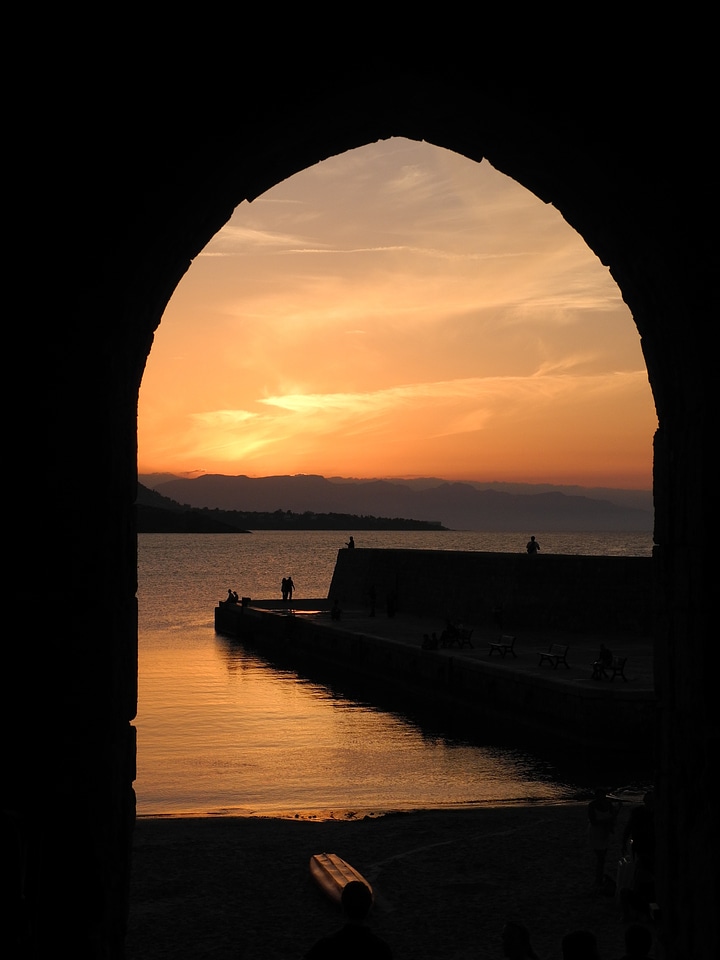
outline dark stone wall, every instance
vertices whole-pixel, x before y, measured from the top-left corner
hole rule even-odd
[[[41,71],[27,96],[14,96],[6,119],[8,203],[4,228],[15,255],[5,298],[12,305],[6,471],[13,512],[9,545],[12,598],[27,618],[7,655],[12,697],[3,698],[5,823],[11,874],[25,876],[24,901],[9,903],[27,956],[52,956],[70,942],[78,955],[122,958],[133,806],[134,735],[132,725],[137,694],[135,529],[137,391],[155,330],[178,280],[240,201],[331,155],[392,135],[424,140],[490,163],[556,207],[612,272],[638,326],[660,424],[655,443],[659,792],[661,846],[659,888],[667,960],[717,956],[717,874],[702,870],[718,837],[713,775],[720,742],[713,684],[717,673],[706,540],[709,505],[715,355],[707,336],[716,310],[716,246],[706,209],[715,188],[708,89],[695,36],[686,66],[676,72],[683,25],[674,16],[666,43],[640,36],[626,60],[611,46],[583,37],[582,58],[548,76],[547,49],[564,58],[556,39],[568,34],[564,23],[536,63],[522,57],[523,80],[513,81],[508,57],[492,72],[476,44],[467,58],[438,40],[438,28],[382,52],[371,47],[292,54],[268,47],[262,70],[246,61],[237,43],[268,35],[255,25],[205,69],[197,60],[199,25],[192,46],[113,39],[118,58],[64,21],[50,52],[33,36],[26,63]]]
[[[369,607],[374,596],[378,612],[384,612],[390,599],[397,612],[455,620],[479,626],[496,623],[502,616],[502,628],[511,631],[524,629],[598,634],[652,636],[654,625],[652,558],[594,557],[416,550],[377,550],[357,548],[339,550],[328,596],[343,606]]]
[[[350,683],[359,697],[378,697],[392,709],[441,707],[439,715],[471,736],[481,731],[484,738],[493,729],[527,746],[543,749],[550,743],[564,751],[581,751],[595,759],[596,771],[603,765],[616,778],[622,766],[635,776],[638,743],[650,743],[657,718],[654,691],[615,687],[610,698],[605,687],[595,684],[557,684],[550,674],[527,676],[505,669],[499,658],[483,660],[423,649],[420,642],[409,644],[404,640],[380,635],[371,628],[364,633],[343,630],[343,625],[308,617],[271,614],[262,600],[262,609],[218,606],[215,611],[215,629],[256,648],[273,663],[287,669],[303,668]]]

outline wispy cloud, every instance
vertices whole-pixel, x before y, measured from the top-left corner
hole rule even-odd
[[[247,430],[248,437],[255,431],[296,431],[301,423],[303,431],[315,433],[344,428],[351,419],[384,417],[401,420],[406,410],[418,411],[441,410],[443,418],[451,407],[456,409],[455,426],[449,432],[458,432],[457,424],[474,422],[473,429],[502,413],[505,418],[511,410],[525,411],[578,397],[600,399],[604,396],[617,395],[646,385],[646,372],[616,373],[610,376],[572,374],[573,363],[568,360],[563,364],[556,364],[527,377],[492,377],[403,384],[380,390],[338,393],[291,393],[257,398],[256,403],[266,413],[246,410],[220,410],[195,413],[191,418],[197,426],[217,430]]]

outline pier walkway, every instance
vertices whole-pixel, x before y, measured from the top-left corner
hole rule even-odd
[[[549,630],[516,632],[515,657],[490,653],[490,643],[513,631],[490,625],[463,624],[472,631],[471,646],[423,649],[423,636],[442,635],[444,621],[400,613],[390,617],[383,609],[372,616],[367,609],[343,609],[339,620],[331,617],[328,599],[293,601],[248,601],[245,606],[221,603],[215,610],[216,631],[247,643],[286,665],[316,664],[398,693],[412,694],[472,728],[485,717],[529,734],[616,754],[641,748],[645,754],[652,749],[656,719],[656,701],[653,682],[652,640],[631,635],[614,635],[612,639],[588,632],[573,634]],[[593,679],[593,666],[603,641],[615,656],[626,657],[625,679]],[[567,666],[540,662],[540,656],[553,643],[568,645]]]
[[[586,685],[594,689],[608,688],[608,693],[653,693],[653,642],[651,638],[623,634],[610,638],[589,632],[571,634],[550,629],[514,631],[510,628],[486,624],[480,627],[469,623],[463,625],[472,631],[471,647],[452,646],[431,651],[435,656],[482,663],[505,672],[563,685]],[[424,635],[440,637],[445,625],[442,620],[399,613],[390,618],[383,610],[372,617],[366,609],[343,610],[340,620],[331,620],[327,599],[317,600],[299,600],[289,604],[272,600],[251,601],[250,608],[259,615],[290,616],[317,623],[336,632],[377,638],[421,649]],[[592,664],[597,658],[601,643],[605,643],[613,655],[627,658],[625,670],[626,682],[619,676],[612,680],[592,680]],[[548,650],[551,643],[568,644],[568,669],[561,665],[556,669],[546,664],[539,666],[539,654]],[[510,654],[503,658],[498,653],[490,654],[490,644],[502,635],[516,635],[514,659]]]

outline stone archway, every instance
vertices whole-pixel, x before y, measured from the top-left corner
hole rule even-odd
[[[27,526],[14,544],[23,607],[33,628],[13,653],[12,671],[22,687],[4,721],[12,735],[7,762],[10,824],[26,842],[28,924],[40,954],[69,936],[103,943],[109,956],[121,958],[133,805],[133,719],[136,704],[135,497],[137,392],[154,331],[179,277],[240,202],[327,156],[391,135],[425,140],[491,164],[558,208],[612,272],[640,330],[660,423],[655,445],[658,689],[661,707],[659,787],[664,868],[660,883],[668,958],[711,956],[717,936],[713,920],[716,882],[697,871],[715,829],[710,802],[710,759],[718,728],[711,707],[707,612],[710,597],[704,555],[708,436],[704,423],[710,358],[703,340],[710,301],[709,254],[700,201],[712,185],[699,149],[675,160],[672,178],[658,162],[664,147],[665,90],[655,89],[639,111],[619,86],[575,84],[572,91],[539,80],[521,90],[479,83],[472,69],[417,63],[371,71],[356,63],[336,64],[331,85],[282,65],[286,94],[258,90],[239,112],[236,89],[202,106],[195,91],[157,82],[106,103],[102,114],[62,89],[63,139],[71,148],[47,169],[42,192],[24,170],[28,196],[21,220],[32,225],[47,221],[46,198],[52,197],[52,221],[64,227],[51,257],[42,257],[42,285],[18,287],[18,305],[32,289],[32,323],[17,325],[24,370],[16,382],[14,402],[27,412],[14,447],[28,479],[18,495]],[[80,905],[71,891],[89,886],[95,895]],[[60,111],[51,91],[44,110]]]

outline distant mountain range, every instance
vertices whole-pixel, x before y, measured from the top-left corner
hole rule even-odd
[[[190,479],[164,474],[140,475],[140,482],[146,487],[187,507],[224,511],[338,514],[380,517],[400,517],[439,524],[449,529],[494,532],[651,532],[654,516],[652,492],[569,486],[470,482],[449,482],[434,477],[408,480],[333,478],[312,475],[280,476],[257,478],[209,474]]]
[[[371,531],[444,530],[440,524],[425,521],[402,518],[389,518],[338,513],[295,512],[282,510],[268,511],[241,511],[183,505],[138,482],[136,508],[137,533],[249,533],[255,530],[356,530]]]

